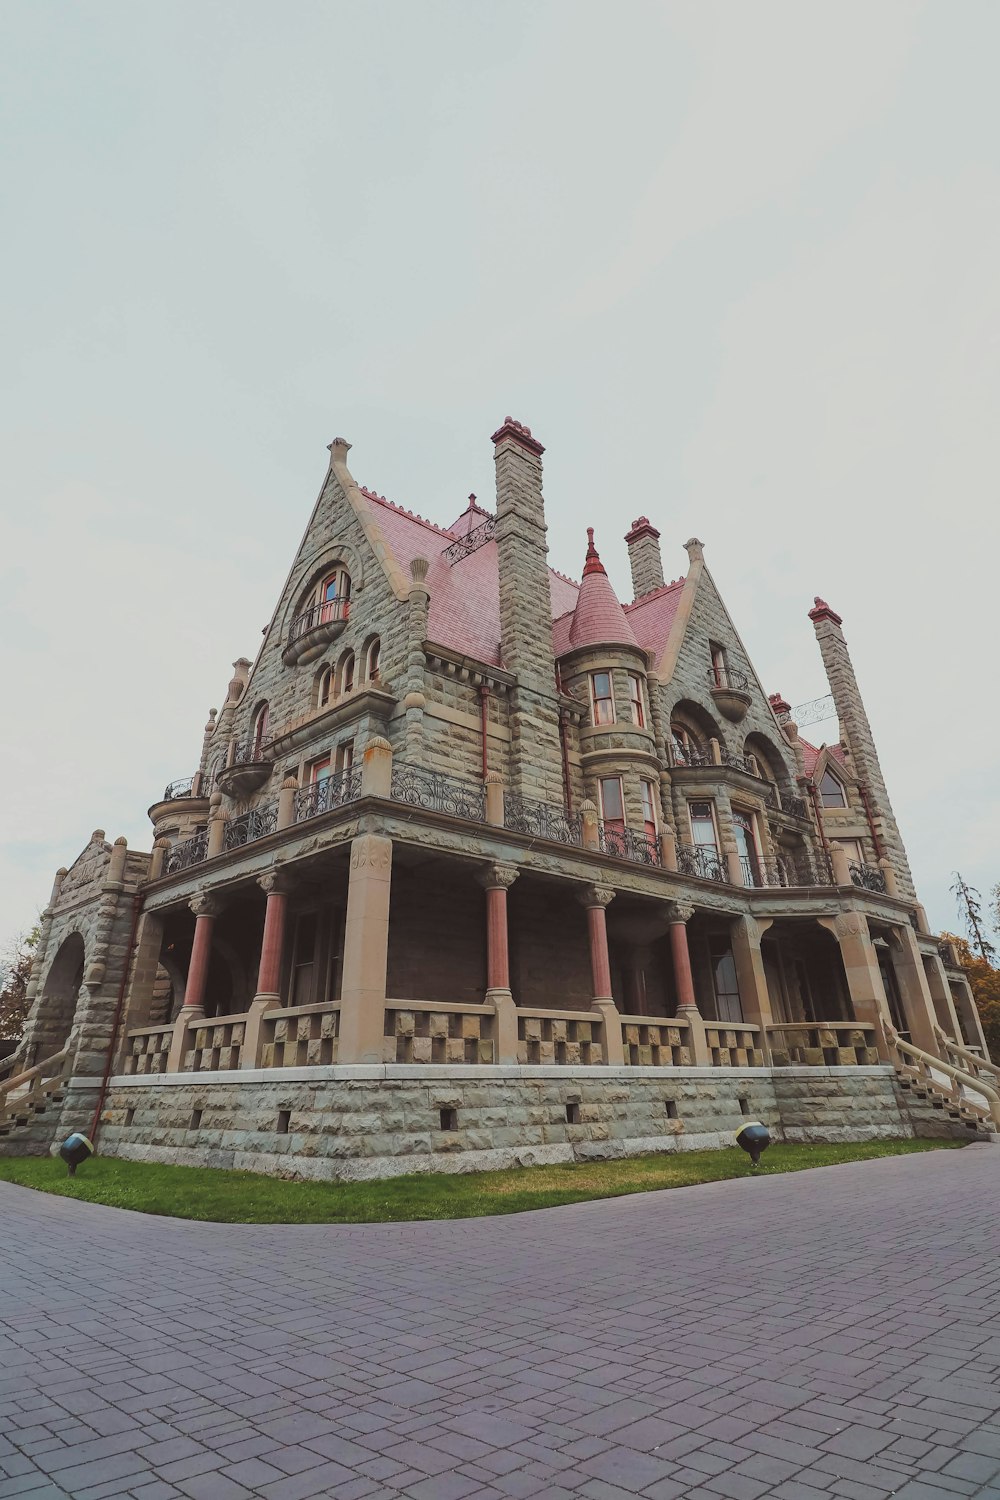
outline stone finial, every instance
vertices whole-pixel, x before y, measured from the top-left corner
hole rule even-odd
[[[839,627],[843,622],[841,617],[819,596],[814,596],[814,609],[809,611],[808,616],[814,623],[824,620],[829,620]]]
[[[504,785],[504,777],[499,771],[493,770],[488,770],[483,778],[486,785]]]
[[[374,736],[368,740],[365,751],[372,750],[391,751],[392,747],[390,742],[385,738],[381,736]]]
[[[504,438],[512,438],[528,451],[540,457],[545,451],[543,446],[532,434],[530,428],[514,419],[508,415],[502,424],[491,436],[491,441],[497,446]]]
[[[213,733],[216,726],[217,709],[213,707],[208,711],[208,718],[203,731],[207,734]]]
[[[167,837],[160,837],[154,840],[153,849],[161,849],[168,850],[172,847],[171,842]]]
[[[598,810],[596,805],[590,798],[584,798],[579,805],[581,814],[597,814]]]
[[[114,840],[115,846],[127,846],[127,838],[124,836],[120,836]]]
[[[418,585],[424,585],[429,568],[429,560],[423,557],[414,557],[410,563],[410,571],[413,582]]]
[[[331,461],[345,462],[347,453],[351,449],[351,445],[349,441],[341,437],[335,437],[331,443],[326,446],[331,455]]]
[[[103,843],[106,836],[104,829],[95,829],[91,835],[91,843]]]
[[[299,785],[297,777],[292,775],[285,777],[281,785],[281,790],[297,790]]]
[[[703,551],[704,545],[697,537],[691,537],[684,545],[689,557],[690,562],[703,561]]]
[[[772,709],[776,715],[787,714],[791,712],[791,706],[783,697],[779,692],[768,695],[768,701]]]
[[[588,545],[583,573],[584,577],[594,573],[607,574],[602,563],[594,542],[594,527],[587,527]]]

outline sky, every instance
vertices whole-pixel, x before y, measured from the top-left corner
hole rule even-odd
[[[445,525],[472,491],[493,503],[491,431],[510,412],[543,441],[551,564],[579,578],[590,524],[621,597],[631,596],[624,533],[641,512],[660,529],[668,579],[686,570],[683,541],[695,534],[765,685],[798,705],[828,691],[807,612],[818,593],[842,615],[893,803],[932,925],[954,928],[953,870],[987,892],[1000,878],[999,695],[991,689],[998,573],[1000,226],[1000,8],[994,2],[679,0],[302,0],[135,4],[135,0],[6,0],[0,65],[1,473],[0,496],[0,941],[33,922],[59,865],[72,863],[95,827],[149,849],[148,808],[167,781],[194,771],[209,706],[220,707],[234,658],[254,655],[326,470],[328,442],[346,436],[356,480]],[[835,739],[836,723],[805,732]]]

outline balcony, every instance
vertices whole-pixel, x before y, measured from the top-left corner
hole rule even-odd
[[[678,844],[677,849],[677,859],[678,873],[695,878],[723,883],[728,882],[728,873],[717,849],[700,845]]]
[[[361,793],[361,770],[352,768],[311,783],[296,792],[294,802],[295,821],[300,822],[327,812],[356,800]]]
[[[810,815],[808,805],[805,799],[787,792],[773,784],[769,784],[764,799],[767,805],[792,817],[808,820]]]
[[[208,851],[208,830],[201,830],[186,841],[176,844],[170,851],[165,863],[164,874],[171,875],[182,871],[206,859]]]
[[[255,808],[226,824],[223,840],[223,849],[227,852],[246,845],[276,831],[278,825],[276,801],[263,806]]]
[[[851,880],[854,885],[877,894],[886,894],[886,877],[881,869],[867,865],[861,865],[851,862],[849,866]]]
[[[349,618],[350,610],[350,599],[328,599],[312,606],[295,617],[290,624],[288,640],[282,652],[282,659],[285,665],[290,666],[309,663],[321,656],[328,645],[341,633]]]
[[[803,857],[799,859],[743,855],[739,857],[743,885],[753,888],[796,888],[826,886],[831,884],[829,873],[820,862],[810,866]]]
[[[748,676],[742,672],[725,665],[718,665],[708,669],[707,677],[710,693],[720,713],[731,722],[738,723],[742,721],[753,701]]]
[[[192,776],[179,779],[167,784],[164,790],[161,800],[165,802],[178,800],[204,798],[209,797],[209,789],[207,783],[207,778],[202,777],[201,773],[196,773]]]
[[[245,799],[262,786],[270,777],[273,766],[270,745],[256,739],[252,739],[233,744],[228,763],[218,774],[217,786],[226,796],[236,799]]]

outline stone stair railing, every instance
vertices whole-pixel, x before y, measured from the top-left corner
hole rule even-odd
[[[913,1043],[903,1040],[890,1024],[884,1023],[883,1027],[890,1053],[895,1053],[894,1068],[902,1088],[920,1098],[929,1099],[933,1105],[943,1108],[954,1118],[970,1124],[988,1124],[988,1128],[1000,1132],[1000,1091],[977,1076],[917,1047]],[[982,1103],[970,1096],[967,1090],[981,1097]]]
[[[935,1036],[947,1059],[958,1067],[996,1088],[1000,1089],[1000,1067],[977,1053],[958,1043],[935,1023],[934,1028]]]
[[[16,1130],[27,1126],[35,1117],[44,1113],[49,1104],[61,1102],[62,1090],[69,1072],[70,1055],[67,1049],[38,1064],[34,1067],[9,1079],[0,1086],[0,1137],[8,1137]]]

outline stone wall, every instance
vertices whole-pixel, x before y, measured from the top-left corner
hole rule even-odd
[[[930,1132],[910,1118],[891,1069],[652,1069],[494,1068],[386,1067],[290,1070],[282,1076],[261,1073],[114,1079],[108,1096],[100,1144],[102,1154],[130,1159],[246,1169],[292,1178],[344,1180],[429,1171],[456,1172],[667,1151],[730,1146],[744,1119],[764,1120],[776,1140],[835,1141],[906,1137]]]

